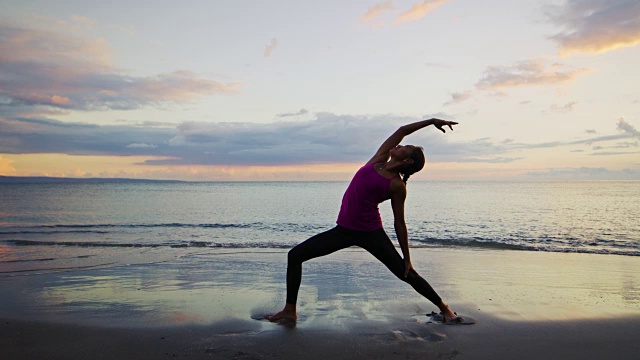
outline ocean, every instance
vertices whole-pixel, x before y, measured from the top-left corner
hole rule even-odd
[[[254,249],[283,251],[315,234],[333,228],[347,182],[105,182],[101,183],[29,183],[0,184],[0,275],[7,276],[97,268],[126,264],[148,264],[196,253],[247,251]],[[405,210],[411,248],[456,247],[518,251],[571,252],[629,256],[640,256],[640,181],[519,182],[409,181]],[[393,219],[390,202],[380,204],[384,227],[394,242]]]

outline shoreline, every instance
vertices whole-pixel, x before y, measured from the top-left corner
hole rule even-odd
[[[250,319],[279,310],[284,302],[286,251],[210,251],[187,254],[166,262],[57,273],[0,277],[3,295],[0,301],[0,343],[3,359],[34,358],[129,358],[152,359],[174,357],[218,359],[376,358],[385,359],[423,358],[458,359],[492,358],[503,359],[571,358],[580,359],[613,358],[634,358],[640,351],[637,335],[640,331],[640,259],[634,257],[585,254],[463,249],[411,249],[414,266],[458,314],[474,317],[479,323],[469,326],[450,326],[426,322],[425,314],[438,309],[392,275],[369,254],[359,249],[346,250],[304,263],[298,310],[302,320],[293,328]]]

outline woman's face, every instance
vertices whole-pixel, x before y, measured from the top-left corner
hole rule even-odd
[[[415,148],[415,146],[411,145],[398,145],[390,151],[390,155],[391,157],[399,160],[403,160],[409,158],[412,153],[414,152]]]

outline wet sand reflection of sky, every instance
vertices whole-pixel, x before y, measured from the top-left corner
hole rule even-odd
[[[146,326],[196,323],[204,324],[233,319],[247,319],[256,313],[278,310],[284,303],[286,263],[286,251],[278,253],[245,252],[226,255],[204,254],[188,256],[161,264],[132,265],[92,270],[0,278],[0,286],[5,288],[0,315],[42,320],[95,323],[107,326]],[[634,257],[505,251],[436,250],[416,249],[412,252],[414,266],[433,286],[450,305],[466,311],[490,312],[493,316],[524,320],[554,320],[615,315],[629,313],[640,314],[640,299],[638,259]],[[397,279],[370,255],[360,250],[346,250],[304,264],[299,300],[299,310],[310,323],[343,326],[351,321],[364,320],[383,320],[389,315],[426,313],[436,309],[406,284]]]

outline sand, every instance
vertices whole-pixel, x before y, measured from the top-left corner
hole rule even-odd
[[[250,318],[278,310],[283,304],[286,251],[201,251],[197,254],[187,253],[167,262],[85,270],[0,277],[3,296],[0,300],[0,359],[102,359],[127,358],[148,359],[171,358],[212,359],[529,359],[549,358],[576,359],[636,359],[640,350],[640,259],[626,256],[436,248],[412,250],[414,266],[457,312],[475,317],[479,323],[469,326],[451,326],[428,322],[424,314],[437,309],[394,277],[368,254],[359,250],[347,250],[305,264],[299,307],[301,319],[295,326],[278,325]]]

